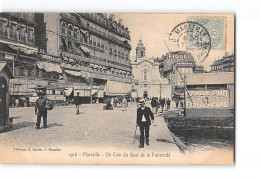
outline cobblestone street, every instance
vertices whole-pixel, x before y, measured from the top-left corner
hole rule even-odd
[[[133,139],[136,121],[136,103],[129,103],[128,111],[122,111],[122,108],[117,107],[113,110],[103,110],[103,104],[86,104],[80,106],[80,115],[75,115],[76,110],[74,106],[63,106],[56,107],[51,111],[48,112],[48,128],[42,128],[39,130],[35,129],[36,116],[34,113],[34,108],[10,108],[10,116],[14,118],[14,127],[8,132],[0,134],[0,145],[10,145],[10,147],[20,147],[24,146],[33,147],[50,147],[69,146],[102,148],[103,147],[114,147],[120,149],[138,149],[139,139],[139,128],[137,131],[137,139],[133,145]],[[150,146],[144,148],[148,150],[180,151],[174,143],[162,116],[155,115],[155,123],[150,126]]]

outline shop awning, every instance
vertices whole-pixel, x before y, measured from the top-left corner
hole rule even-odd
[[[43,69],[48,72],[52,72],[53,70],[53,72],[62,73],[62,70],[58,64],[51,63],[45,62],[38,62],[37,64],[38,68]]]
[[[25,47],[22,47],[14,45],[9,45],[9,47],[15,50],[18,50],[24,52],[26,54],[33,54],[37,53],[38,50],[34,49],[30,49]]]
[[[82,76],[81,72],[77,71],[68,70],[64,70],[64,72],[70,75],[80,77],[78,76]]]
[[[83,78],[87,78],[91,75],[89,73],[85,71],[81,71],[81,74]]]
[[[80,48],[86,53],[90,53],[90,49],[89,51],[88,47],[81,45]]]
[[[93,97],[104,97],[104,95],[102,94],[104,94],[103,90],[98,90],[94,95],[93,93]]]
[[[129,95],[129,93],[107,93],[106,96],[125,96]]]
[[[10,48],[12,48],[16,50],[20,50],[24,52],[25,53],[30,54],[34,54],[38,52],[38,48],[28,46],[28,45],[21,44],[8,41],[0,39],[0,43],[8,44]]]
[[[107,93],[110,94],[110,93],[112,94],[119,93],[117,94],[122,93],[129,93],[131,90],[131,84],[129,83],[130,84],[126,83],[121,83],[114,81],[110,81],[108,84],[108,89]]]

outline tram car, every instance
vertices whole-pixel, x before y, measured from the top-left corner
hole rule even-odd
[[[38,86],[32,89],[35,89],[35,93],[31,94],[33,95],[29,97],[30,104],[31,106],[35,106],[36,101],[38,98],[38,93],[41,92],[43,93],[48,100],[52,101],[53,104],[57,106],[61,105],[65,105],[67,104],[66,99],[65,93],[65,89],[64,87],[60,87],[50,85],[46,86]]]

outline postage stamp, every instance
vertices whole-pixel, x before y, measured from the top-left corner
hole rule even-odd
[[[211,47],[211,39],[210,35],[208,31],[204,26],[197,22],[187,21],[188,22],[184,22],[180,23],[172,29],[169,35],[169,38],[170,44],[173,49],[177,49],[182,51],[186,51],[187,50],[191,52],[194,57],[196,61],[198,61],[202,63],[208,57]]]
[[[212,17],[207,17],[201,16],[203,17],[191,17],[187,18],[187,21],[197,22],[198,23],[205,27],[208,31],[210,35],[211,39],[211,48],[214,50],[225,50],[226,48],[226,21],[225,17],[220,17],[216,16]]]

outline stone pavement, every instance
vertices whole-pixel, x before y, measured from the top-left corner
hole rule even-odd
[[[34,147],[50,147],[69,146],[101,148],[104,147],[113,147],[121,149],[140,150],[138,149],[140,129],[137,130],[137,139],[133,145],[133,138],[136,125],[136,103],[129,103],[129,106],[126,111],[122,111],[122,108],[118,107],[113,110],[103,110],[103,104],[85,104],[80,106],[80,115],[75,115],[76,111],[75,106],[57,106],[52,111],[48,111],[48,128],[39,130],[35,129],[36,117],[34,113],[34,108],[10,108],[10,117],[14,117],[14,125],[13,129],[7,132],[0,134],[0,147],[3,146],[19,147],[23,146]],[[155,115],[155,123],[150,126],[150,146],[145,146],[145,150],[168,151],[174,151],[179,152],[179,148],[175,145],[170,133],[162,116],[158,115]]]

